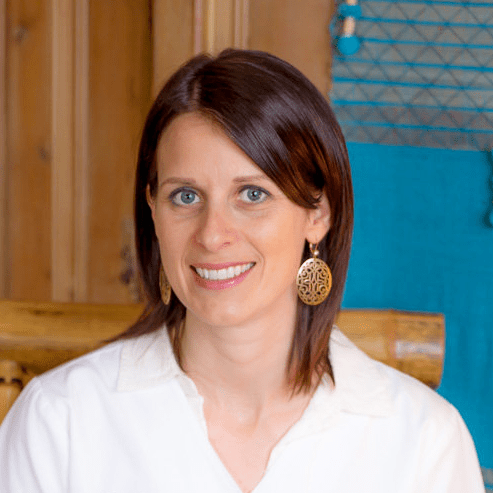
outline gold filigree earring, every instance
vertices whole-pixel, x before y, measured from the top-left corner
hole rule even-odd
[[[162,300],[165,305],[169,305],[171,297],[171,286],[167,278],[162,265],[161,264],[159,275],[159,283],[161,294]]]
[[[329,294],[332,286],[332,275],[329,267],[324,261],[318,258],[319,252],[317,246],[310,243],[309,246],[313,257],[305,261],[299,269],[297,277],[297,288],[299,297],[306,305],[317,305],[323,302]]]

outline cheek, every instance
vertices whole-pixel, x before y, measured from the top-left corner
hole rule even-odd
[[[305,216],[297,211],[289,211],[274,220],[268,220],[261,224],[257,224],[256,227],[251,227],[254,232],[254,236],[262,245],[265,252],[276,257],[280,262],[284,261],[295,267],[301,260],[306,239]]]

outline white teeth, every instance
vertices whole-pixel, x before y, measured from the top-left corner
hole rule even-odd
[[[197,273],[201,278],[209,280],[224,280],[231,279],[238,276],[253,267],[254,263],[252,262],[246,264],[234,266],[218,270],[207,269],[203,268],[197,268],[195,269]]]

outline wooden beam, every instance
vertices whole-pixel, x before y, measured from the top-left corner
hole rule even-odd
[[[7,181],[8,177],[7,172],[7,141],[6,137],[7,133],[6,116],[6,86],[7,72],[6,49],[7,13],[6,0],[0,0],[0,298],[5,298],[7,294],[8,265],[7,258]]]
[[[14,360],[36,373],[41,372],[98,346],[105,340],[122,332],[137,319],[142,310],[142,305],[103,305],[60,303],[29,303],[0,300],[0,359]],[[357,346],[372,357],[409,374],[435,388],[440,383],[444,358],[444,318],[442,314],[436,314],[387,310],[342,310],[337,319],[337,325]]]
[[[156,95],[164,82],[176,69],[194,55],[204,52],[215,54],[228,47],[248,48],[249,10],[250,0],[193,0],[193,2],[184,2],[180,0],[154,0],[152,4],[153,48],[153,95]]]
[[[234,19],[234,47],[244,49],[248,48],[249,28],[249,0],[235,0]]]
[[[333,10],[333,0],[250,0],[249,48],[266,51],[278,56],[291,63],[305,74],[317,87],[323,94],[327,94],[329,87],[329,79],[331,52],[329,26]]]
[[[152,94],[156,96],[163,84],[175,70],[194,54],[203,50],[198,43],[194,29],[197,25],[197,16],[201,16],[201,0],[188,1],[178,0],[153,0],[152,5],[152,29],[153,77]]]
[[[74,215],[74,94],[74,2],[70,0],[52,0],[52,48],[53,52],[52,71],[52,185],[51,190],[52,202],[52,301],[70,301],[74,299],[74,237],[73,233]]]
[[[77,0],[75,7],[75,103],[74,158],[74,175],[75,179],[74,198],[74,301],[83,302],[88,301],[89,241],[89,196],[90,192],[89,151],[89,0]]]
[[[437,388],[440,384],[443,368],[445,345],[445,322],[443,314],[424,313],[393,310],[378,310],[348,309],[340,311],[336,323],[341,329],[355,344],[372,357],[399,370],[412,375],[433,388]]]
[[[0,360],[13,360],[35,373],[40,373],[100,346],[105,340],[122,332],[138,317],[142,310],[141,305],[107,305],[91,304],[18,302],[9,300],[0,300]]]
[[[194,53],[207,52],[213,54],[217,54],[224,49],[230,47],[243,48],[247,48],[248,40],[249,16],[249,0],[195,0],[194,5]]]

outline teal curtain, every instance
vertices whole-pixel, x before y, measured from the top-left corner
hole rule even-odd
[[[352,255],[343,306],[347,308],[390,308],[444,313],[446,321],[446,351],[444,373],[439,392],[459,409],[471,432],[483,467],[493,468],[493,229],[487,222],[493,194],[489,186],[492,166],[485,152],[416,147],[390,146],[349,142],[348,146],[351,160],[355,195],[355,228]]]

